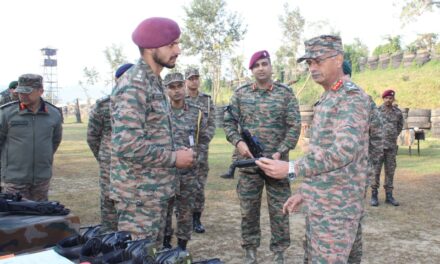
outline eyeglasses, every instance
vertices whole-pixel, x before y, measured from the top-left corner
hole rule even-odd
[[[309,65],[310,66],[313,62],[319,65],[326,60],[330,58],[331,58],[335,57],[339,55],[339,53],[336,53],[336,54],[325,57],[320,57],[313,59],[307,59],[306,61],[307,65]]]

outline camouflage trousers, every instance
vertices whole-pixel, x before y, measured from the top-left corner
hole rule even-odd
[[[361,263],[362,255],[363,255],[363,251],[362,246],[363,248],[362,237],[362,219],[359,223],[359,224],[354,242],[349,255],[347,263],[352,264],[357,264]],[[310,258],[309,257],[310,253],[306,235],[303,241],[304,255],[304,264],[308,264]]]
[[[260,220],[260,214],[262,198],[262,193],[265,185],[270,221],[271,233],[270,250],[274,252],[285,251],[290,245],[289,216],[282,213],[282,208],[285,201],[290,197],[291,193],[290,185],[287,179],[280,180],[276,180],[267,177],[263,178],[255,169],[240,169],[240,176],[237,185],[237,193],[240,201],[241,215],[241,222],[242,244],[242,248],[256,248],[260,246],[261,237]]]
[[[200,164],[200,165],[197,169],[196,189],[195,190],[194,194],[195,198],[193,212],[203,212],[205,205],[205,188],[207,180],[209,169],[208,162]]]
[[[328,217],[320,215],[313,215],[306,215],[306,232],[304,246],[305,250],[304,263],[336,263],[340,264],[349,263],[360,263],[362,255],[362,227],[359,219],[353,219],[334,217]]]
[[[380,186],[380,177],[382,165],[384,165],[385,178],[384,183],[384,187],[386,191],[392,191],[394,187],[393,186],[394,177],[396,166],[396,162],[397,148],[392,148],[394,149],[384,149],[384,155],[379,159],[378,163],[375,167],[375,181],[372,183],[371,188],[374,189],[378,189]]]
[[[24,199],[35,201],[48,201],[48,194],[50,183],[50,179],[38,183],[32,184],[25,184],[9,183],[5,182],[2,191],[8,193],[13,193],[20,192],[20,193]]]
[[[176,223],[177,228],[176,237],[185,240],[190,240],[193,228],[193,210],[195,198],[193,194],[197,184],[196,171],[190,171],[189,173],[183,174],[178,174],[180,188],[175,197],[176,198],[171,199],[168,209],[166,221],[165,234],[167,236],[172,236],[173,234],[172,223],[173,209],[175,209],[176,217],[177,225]]]
[[[155,239],[158,249],[162,245],[166,220],[166,216],[168,208],[169,200],[153,199],[151,197],[141,200],[130,200],[116,201],[115,205],[118,217],[118,231],[127,231],[131,232],[133,240],[146,238]]]
[[[110,162],[100,162],[100,193],[101,191],[100,198],[101,224],[102,225],[101,232],[106,233],[118,230],[117,229],[118,223],[118,218],[115,206],[115,202],[110,198]]]

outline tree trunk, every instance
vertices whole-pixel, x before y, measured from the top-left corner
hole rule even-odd
[[[79,100],[77,97],[76,102],[75,112],[77,123],[82,123],[81,118],[81,114],[79,104]]]

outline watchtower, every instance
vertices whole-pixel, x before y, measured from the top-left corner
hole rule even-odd
[[[44,87],[45,91],[44,96],[46,100],[53,104],[57,104],[59,101],[58,93],[59,91],[57,73],[57,49],[47,47],[41,49],[43,57],[43,61],[42,63],[43,69]]]

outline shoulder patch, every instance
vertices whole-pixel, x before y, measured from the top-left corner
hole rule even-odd
[[[290,92],[292,92],[292,88],[283,83],[278,82],[274,82],[274,85],[278,87],[281,87],[289,91]]]
[[[0,106],[0,110],[1,109],[11,106],[12,105],[17,104],[20,102],[17,100],[13,101],[7,103]]]
[[[345,82],[343,86],[345,89],[345,91],[349,92],[360,91],[360,89],[357,85],[350,81],[346,82]]]

